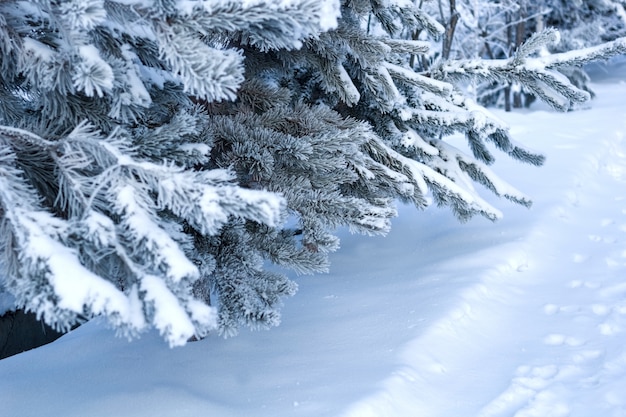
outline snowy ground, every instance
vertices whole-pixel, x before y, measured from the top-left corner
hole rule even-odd
[[[391,234],[384,239],[344,235],[342,250],[334,256],[331,275],[298,278],[300,293],[285,302],[283,325],[268,332],[246,332],[227,340],[215,337],[172,350],[154,333],[132,343],[112,337],[111,331],[93,322],[47,346],[0,361],[0,417],[195,416],[316,416],[369,417],[392,416],[503,417],[626,416],[626,60],[612,64],[610,74],[596,69],[594,87],[598,94],[590,109],[561,115],[537,108],[525,113],[497,114],[511,124],[516,139],[548,155],[546,166],[539,169],[502,159],[495,171],[533,197],[535,204],[531,211],[492,199],[506,214],[496,225],[479,218],[461,226],[447,211],[433,209],[421,213],[404,206]]]

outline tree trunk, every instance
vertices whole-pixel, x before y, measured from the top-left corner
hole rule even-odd
[[[460,16],[456,9],[456,4],[455,0],[450,0],[450,18],[444,35],[442,51],[442,58],[445,60],[449,59],[451,51],[454,35],[457,23]]]
[[[510,113],[511,109],[511,87],[510,82],[504,89],[504,97],[505,111]]]
[[[35,313],[27,313],[21,310],[13,312],[8,312],[0,317],[0,359],[1,359],[44,345],[53,341],[64,334],[56,331],[42,321],[37,319]]]
[[[522,108],[523,106],[523,101],[522,96],[523,94],[519,86],[515,86],[517,87],[513,93],[513,100],[512,107],[515,108]]]
[[[510,24],[512,20],[511,14],[508,12],[506,12],[505,17],[505,21],[507,25],[506,31],[507,35],[507,52],[509,57],[513,55],[514,49],[514,45],[513,32],[512,28]],[[512,83],[508,82],[504,90],[504,97],[505,111],[510,113],[511,109],[511,84]]]
[[[528,17],[526,0],[519,0],[519,11],[518,22],[516,26],[515,41],[515,48],[516,50],[521,46],[525,39],[526,27],[526,22]],[[513,94],[513,108],[522,108],[523,106],[522,93],[521,89],[516,89]]]

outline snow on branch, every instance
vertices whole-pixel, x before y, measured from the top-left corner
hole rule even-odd
[[[209,101],[233,100],[236,96],[236,91],[243,80],[243,56],[235,50],[223,50],[210,47],[194,34],[190,32],[165,26],[158,33],[160,55],[171,65],[173,73],[179,77],[185,91]]]
[[[605,44],[570,52],[535,58],[528,56],[547,45],[559,41],[558,32],[552,29],[534,35],[527,41],[520,46],[513,57],[503,60],[474,59],[470,60],[443,61],[429,73],[433,78],[443,80],[455,80],[469,78],[476,78],[504,82],[518,82],[525,88],[538,96],[555,109],[564,111],[570,109],[573,104],[587,101],[590,97],[589,93],[574,86],[567,77],[556,70],[563,66],[581,65],[590,61],[626,53],[626,42],[623,38]]]
[[[136,333],[144,328],[143,314],[135,308],[129,294],[125,294],[108,281],[96,275],[82,265],[77,252],[65,244],[69,239],[71,224],[44,211],[38,205],[38,201],[32,197],[34,191],[25,182],[22,174],[11,165],[15,157],[9,153],[5,142],[0,158],[0,209],[3,215],[1,226],[2,234],[2,273],[4,277],[4,286],[16,296],[16,303],[34,312],[56,328],[66,330],[83,315],[106,314],[115,325]]]
[[[461,185],[456,183],[465,175],[459,175],[459,166],[447,161],[453,161],[455,156],[442,153],[450,148],[443,148],[440,141],[433,142],[433,146],[437,147],[440,151],[440,155],[432,158],[427,165],[406,157],[395,151],[379,140],[373,140],[368,143],[368,152],[378,160],[394,170],[402,173],[410,179],[423,196],[430,190],[433,194],[437,203],[443,205],[448,205],[461,220],[466,220],[476,213],[482,214],[491,220],[501,219],[502,213],[489,204],[478,195],[468,181],[461,181]]]
[[[394,53],[398,53],[421,54],[427,53],[430,49],[430,43],[425,41],[413,40],[396,39],[388,38],[382,38],[381,41],[382,42],[389,46]]]
[[[106,138],[86,121],[78,125],[65,137],[49,140],[22,129],[0,125],[0,137],[4,142],[3,153],[0,157],[0,171],[6,183],[0,182],[0,206],[4,215],[3,229],[7,240],[3,242],[5,259],[1,264],[6,267],[3,286],[16,295],[16,303],[36,312],[52,325],[65,330],[80,319],[104,314],[124,335],[133,336],[153,324],[172,346],[183,344],[193,335],[202,336],[215,329],[217,321],[214,309],[194,298],[190,286],[200,279],[200,272],[189,256],[188,240],[162,216],[164,212],[186,221],[200,233],[214,236],[232,218],[248,219],[275,227],[283,220],[284,201],[273,193],[240,188],[233,183],[233,174],[225,170],[196,171],[173,165],[156,163],[138,159],[136,150],[127,142],[128,134],[119,129]],[[41,209],[37,191],[27,181],[39,181],[38,189],[53,178],[33,177],[14,167],[24,164],[11,149],[37,149],[58,177],[58,192],[52,208],[56,215]],[[19,251],[5,250],[15,244],[19,245]],[[186,132],[192,136],[198,129],[191,127]],[[29,285],[44,292],[37,295]]]
[[[184,345],[190,338],[196,334],[196,328],[188,313],[183,306],[180,305],[178,297],[172,293],[172,292],[161,278],[151,275],[146,275],[142,277],[139,290],[145,294],[145,301],[152,312],[154,325],[158,329],[160,334],[169,342],[170,346],[177,346]],[[216,318],[213,318],[214,326],[216,325]]]
[[[610,42],[586,48],[561,53],[551,54],[543,57],[535,58],[527,58],[527,65],[532,66],[535,61],[539,62],[535,65],[540,65],[548,69],[557,68],[564,66],[581,66],[587,63],[601,59],[607,59],[614,56],[621,55],[626,55],[626,36]]]
[[[66,22],[71,29],[78,30],[90,30],[103,23],[107,19],[107,14],[104,6],[105,0],[65,0],[67,1],[60,2],[58,6],[60,13],[61,19]]]
[[[87,45],[79,47],[79,52],[81,59],[81,63],[76,67],[72,79],[77,90],[82,91],[89,97],[96,95],[101,98],[105,92],[109,92],[113,86],[114,77],[112,68],[101,58],[98,50],[92,45]]]
[[[445,28],[434,18],[418,6],[408,2],[402,1],[397,2],[379,1],[371,1],[371,11],[384,30],[390,34],[395,35],[404,28],[412,30],[426,30],[431,36],[436,37],[443,35]]]
[[[300,0],[277,2],[253,1],[242,2],[238,1],[216,2],[186,1],[180,3],[185,6],[180,15],[174,22],[179,25],[189,28],[196,32],[206,35],[218,32],[224,32],[239,35],[243,44],[253,46],[264,52],[273,49],[296,49],[301,47],[304,39],[318,36],[321,32],[335,28],[337,24],[336,20],[339,16],[339,6],[337,0]]]
[[[242,45],[252,45],[262,51],[300,48],[304,39],[318,36],[321,32],[335,27],[339,8],[335,0],[301,0],[297,2],[268,3],[264,2],[213,2],[187,1],[179,3],[179,15],[173,17],[168,25],[160,24],[156,26],[160,53],[170,64],[174,73],[180,77],[186,91],[210,101],[227,99],[234,100],[236,90],[243,80],[243,59],[240,53],[235,50],[223,49],[208,45],[202,38],[215,37],[217,33],[229,33],[240,36]]]
[[[175,166],[161,165],[152,162],[134,160],[131,155],[126,155],[112,143],[101,142],[101,145],[117,159],[116,171],[125,172],[128,182],[138,177],[137,190],[146,189],[156,194],[156,209],[167,209],[189,222],[202,234],[211,235],[216,233],[228,220],[231,215],[274,226],[278,225],[282,218],[283,200],[277,195],[263,191],[242,189],[233,184],[233,174],[225,170],[215,170],[196,172],[181,169]]]
[[[199,273],[197,269],[181,250],[176,242],[160,227],[151,210],[152,205],[147,195],[143,195],[141,191],[129,183],[112,186],[108,193],[114,201],[114,206],[121,219],[120,227],[124,230],[124,234],[138,243],[132,250],[138,259],[149,254],[151,264],[158,270],[163,272],[166,277],[176,284],[185,279],[193,281],[197,278]]]
[[[440,155],[449,161],[456,160],[460,169],[468,175],[473,180],[485,186],[498,196],[503,196],[512,201],[527,207],[531,207],[532,203],[529,197],[501,179],[485,164],[467,155],[444,141],[437,141],[432,144],[440,150]]]
[[[399,81],[404,83],[438,95],[448,95],[452,94],[453,88],[451,84],[437,80],[432,78],[426,77],[411,70],[398,65],[392,64],[388,62],[384,62],[383,64],[390,74]]]

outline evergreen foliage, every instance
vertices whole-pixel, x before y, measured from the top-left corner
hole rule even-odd
[[[545,15],[543,19],[547,27],[556,27],[562,32],[561,41],[555,46],[555,50],[564,51],[592,46],[626,36],[626,0],[578,0],[574,1],[556,0],[543,0]]]
[[[439,58],[504,60],[522,56],[521,46],[526,43],[538,54],[559,53],[596,46],[626,36],[626,3],[622,0],[503,0],[499,1],[481,0],[437,0],[421,2],[424,10],[437,16],[438,21],[445,25],[449,46],[446,54],[446,40],[440,48],[432,48],[428,59],[418,60],[418,69],[427,70],[435,63],[441,62]],[[480,83],[472,87],[478,102],[484,105],[503,104],[507,110],[532,102],[537,94],[536,89],[513,77],[491,77],[483,71],[479,75]],[[568,78],[570,83],[592,95],[588,76],[580,66],[563,63],[554,69]],[[546,42],[536,43],[544,37],[538,35],[546,29],[558,29],[560,36]]]
[[[589,98],[553,69],[626,51],[624,39],[577,53],[538,58],[531,55],[557,36],[552,30],[534,36],[507,61],[441,61],[427,71],[415,72],[411,64],[416,55],[427,53],[428,43],[411,38],[417,32],[440,38],[446,29],[424,10],[408,1],[348,0],[237,1],[233,0],[41,0],[33,2],[8,1],[0,2],[0,169],[1,261],[0,296],[62,330],[97,315],[104,315],[123,335],[132,336],[154,326],[172,346],[214,331],[233,335],[241,325],[262,328],[278,324],[281,298],[294,293],[297,286],[283,274],[264,269],[266,260],[303,274],[328,270],[328,254],[340,246],[334,230],[341,225],[363,234],[385,234],[395,213],[396,199],[424,208],[432,201],[450,208],[462,221],[479,214],[495,221],[502,213],[482,199],[473,184],[480,183],[496,194],[528,207],[531,199],[499,178],[489,167],[498,151],[526,163],[542,165],[544,157],[512,141],[506,126],[455,88],[455,81],[467,75],[518,81],[558,109]],[[464,134],[471,150],[468,155],[445,141],[453,134]]]

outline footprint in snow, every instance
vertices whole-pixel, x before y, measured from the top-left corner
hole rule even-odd
[[[564,221],[568,221],[570,219],[570,215],[568,210],[562,207],[558,207],[555,211],[555,216],[560,219]]]
[[[586,281],[578,279],[579,280],[573,280],[568,284],[569,288],[575,289],[579,288],[596,289],[600,287],[600,284],[597,283],[592,281]]]
[[[611,309],[611,308],[605,305],[601,304],[595,304],[591,306],[591,309],[594,314],[598,316],[605,316],[610,313]]]
[[[567,336],[562,334],[550,334],[544,338],[544,344],[552,346],[560,346],[565,345],[573,347],[583,346],[586,342],[583,340],[578,338],[572,337]]]
[[[574,255],[573,253],[572,259],[574,263],[582,263],[588,260],[589,258],[589,256],[587,255],[576,253]]]
[[[572,355],[572,361],[577,364],[586,364],[603,358],[605,354],[605,350],[582,350],[584,351],[579,351]]]
[[[613,336],[622,332],[622,328],[616,323],[612,321],[608,321],[599,325],[598,328],[601,334],[605,336]]]
[[[609,218],[608,218],[601,220],[601,227],[606,227],[615,223],[615,221]]]
[[[602,298],[613,298],[626,296],[626,281],[618,284],[608,286],[600,290],[598,293]]]
[[[576,376],[581,372],[577,366],[570,366],[566,368],[561,368],[556,365],[551,364],[544,366],[524,366],[520,367],[508,388],[481,410],[478,417],[501,417],[515,415],[516,417],[537,416],[564,417],[570,414],[570,409],[567,403],[560,400],[559,396],[551,387],[554,383],[566,377]]]
[[[574,207],[578,207],[580,204],[580,199],[578,193],[571,191],[566,193],[566,197],[569,204]]]
[[[553,315],[558,313],[560,309],[558,305],[554,304],[546,304],[545,306],[544,304],[543,310],[546,315]]]
[[[588,236],[590,240],[594,242],[598,242],[610,244],[614,243],[618,240],[613,237],[609,236],[603,236],[592,234]]]

